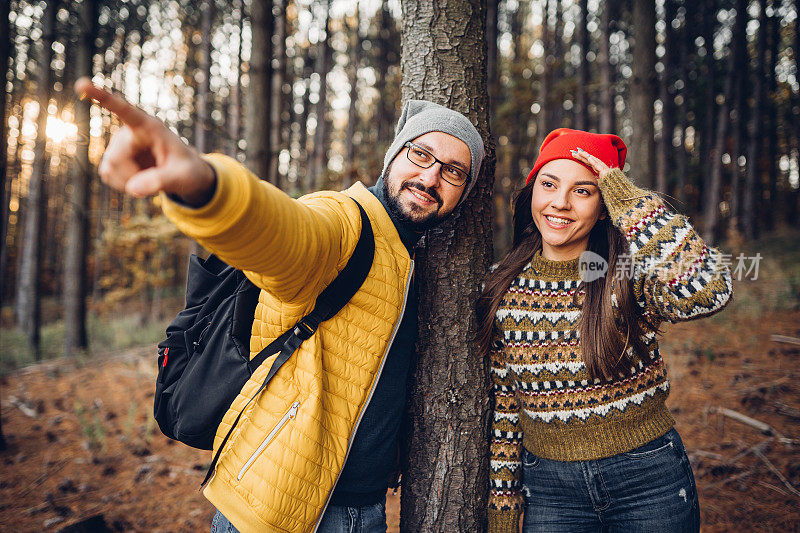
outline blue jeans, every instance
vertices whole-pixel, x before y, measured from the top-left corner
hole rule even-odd
[[[540,458],[523,449],[523,491],[525,498],[523,529],[524,533],[541,532],[648,532],[671,533],[699,531],[699,506],[694,478],[683,444],[676,430],[672,429],[664,435],[629,452],[598,460],[566,462]]]
[[[387,522],[384,502],[360,507],[328,506],[317,531],[319,533],[385,533],[387,529]],[[221,512],[217,511],[213,519],[211,529],[211,533],[238,533],[238,531]]]

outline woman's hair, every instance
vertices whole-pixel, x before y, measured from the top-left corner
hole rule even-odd
[[[647,349],[643,341],[638,308],[634,294],[632,277],[617,280],[615,275],[618,258],[628,252],[628,245],[623,235],[607,217],[597,222],[590,232],[588,249],[604,258],[608,264],[606,275],[583,284],[585,293],[579,327],[582,358],[591,377],[610,381],[630,374],[633,362],[627,347],[631,347],[640,359],[645,357]],[[542,237],[532,218],[531,207],[532,192],[535,180],[531,182],[518,192],[513,201],[513,235],[512,248],[488,276],[482,294],[477,303],[478,339],[481,354],[486,356],[490,350],[495,330],[495,317],[501,300],[514,280],[537,251],[542,249]],[[612,295],[616,295],[619,318],[615,317]],[[575,298],[581,293],[576,290]]]

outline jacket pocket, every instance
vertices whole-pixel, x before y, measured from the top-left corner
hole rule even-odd
[[[284,426],[291,420],[295,418],[300,404],[300,401],[295,401],[257,448],[244,464],[237,475],[237,481],[240,481],[246,472],[255,461],[277,435]]]

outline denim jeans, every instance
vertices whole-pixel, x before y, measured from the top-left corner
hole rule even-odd
[[[387,529],[387,522],[384,502],[360,507],[349,507],[329,505],[318,528],[317,533],[385,533]],[[238,531],[221,512],[217,511],[212,521],[211,533],[238,533]]]
[[[672,429],[664,435],[629,452],[598,460],[565,462],[540,458],[523,449],[523,491],[525,498],[523,529],[524,533],[541,532],[649,532],[699,532],[699,506],[694,478],[683,444],[676,430]]]

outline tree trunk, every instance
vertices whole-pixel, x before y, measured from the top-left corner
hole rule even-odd
[[[795,72],[800,74],[800,15],[800,0],[794,0],[795,20],[793,50],[794,50]],[[787,210],[789,214],[788,224],[796,224],[800,215],[800,183],[797,188],[793,188],[790,192],[789,209]],[[800,121],[794,118],[793,111],[789,110],[787,114],[794,126],[794,140],[796,163],[800,169]],[[800,107],[800,90],[795,95],[796,106]]]
[[[550,0],[542,0],[542,42],[544,50],[543,55],[543,68],[540,80],[539,102],[540,106],[539,117],[537,129],[537,135],[539,143],[543,141],[546,135],[552,130],[553,126],[551,119],[550,105],[552,86],[552,72],[553,61],[551,49],[552,45],[549,23]]]
[[[243,45],[242,40],[245,15],[244,10],[244,0],[237,0],[235,11],[238,17],[238,38],[236,62],[236,81],[235,85],[231,90],[231,99],[229,107],[228,135],[229,139],[227,152],[230,157],[237,157],[239,153],[239,143],[241,132],[241,121],[242,111],[241,107],[242,91],[241,79],[242,75],[242,53]]]
[[[4,202],[0,206],[0,253],[0,257],[7,257],[7,223],[8,217],[6,195],[7,189],[10,189],[10,183],[6,187],[8,156],[6,119],[7,91],[3,89],[0,93],[0,202]],[[10,0],[0,0],[0,33],[6,37],[0,37],[0,83],[6,86],[9,61],[12,48],[12,35],[9,21],[10,7]],[[4,282],[6,273],[4,261],[0,260],[0,308],[2,310]],[[2,430],[2,416],[0,416],[0,451],[7,450],[7,443]]]
[[[65,328],[64,351],[67,357],[74,355],[74,351],[87,348],[86,320],[86,272],[89,226],[89,189],[94,171],[89,160],[89,143],[78,143],[74,157],[71,180],[72,188],[64,277],[64,314]],[[87,76],[91,78],[93,74],[94,41],[96,33],[98,7],[97,0],[83,0],[79,15],[81,32],[75,58],[76,76]],[[74,102],[75,110],[75,121],[78,128],[78,137],[82,139],[90,138],[89,124],[91,103],[82,99]]]
[[[246,131],[247,157],[247,165],[254,174],[264,180],[272,180],[269,174],[270,164],[269,130],[271,97],[271,68],[272,48],[271,43],[273,22],[271,2],[253,1],[251,5],[251,51],[249,65],[249,84],[247,94],[245,127]]]
[[[204,0],[201,9],[201,24],[202,42],[199,65],[200,81],[198,85],[196,104],[195,133],[194,147],[201,153],[206,153],[210,151],[210,81],[212,22],[214,17],[214,0]]]
[[[296,183],[296,192],[306,193],[310,190],[312,185],[309,177],[311,166],[310,153],[308,145],[308,118],[310,113],[311,105],[310,97],[311,89],[309,80],[313,70],[311,66],[313,58],[310,45],[304,54],[303,63],[303,70],[302,74],[304,87],[305,88],[302,100],[302,110],[298,118],[299,129],[298,134],[298,144],[299,152],[297,160],[298,162],[298,167]]]
[[[358,120],[357,102],[358,98],[358,71],[362,40],[360,32],[360,14],[358,2],[356,3],[353,27],[349,28],[350,36],[348,75],[349,91],[349,105],[347,129],[345,136],[345,168],[342,185],[343,189],[348,187],[358,178],[358,168],[355,155],[355,146],[354,137]]]
[[[628,158],[631,166],[631,175],[635,177],[639,184],[652,190],[654,184],[655,166],[654,119],[654,104],[656,92],[655,45],[655,26],[656,22],[655,2],[642,0],[633,3],[633,74],[631,82],[631,111],[633,128]]]
[[[285,81],[286,63],[286,0],[275,0],[273,4],[274,28],[273,40],[274,46],[273,55],[274,59],[272,76],[270,120],[270,139],[269,143],[271,152],[270,161],[270,169],[268,173],[270,182],[281,188],[281,178],[279,168],[279,156],[283,146],[282,138],[283,126],[282,115],[284,102],[283,87]]]
[[[474,338],[474,304],[492,257],[491,194],[495,160],[489,125],[486,77],[485,8],[480,0],[452,3],[445,0],[404,0],[402,40],[402,99],[421,98],[439,102],[462,112],[476,124],[487,146],[487,158],[473,193],[454,217],[426,234],[425,246],[417,256],[416,278],[418,287],[420,333],[417,343],[417,363],[410,391],[409,406],[411,423],[407,458],[403,463],[403,481],[400,530],[406,532],[485,531],[488,481],[488,434],[489,392],[485,364],[477,355],[476,345],[466,340]]]
[[[589,74],[589,63],[587,57],[589,50],[589,34],[587,26],[589,17],[588,6],[588,0],[580,0],[579,5],[581,20],[577,27],[577,40],[580,47],[580,62],[578,68],[578,72],[576,92],[575,121],[575,129],[585,130],[589,129],[588,98]]]
[[[746,135],[747,101],[747,79],[749,56],[747,49],[747,37],[746,32],[738,33],[734,31],[732,38],[736,41],[732,44],[738,51],[735,69],[735,80],[733,102],[733,111],[731,115],[731,133],[732,137],[730,175],[731,184],[730,193],[730,212],[727,227],[727,235],[730,240],[738,240],[740,231],[741,203],[741,180],[742,182],[740,159],[744,154],[743,146]],[[736,16],[741,13],[742,17],[736,20],[737,25],[742,25],[746,28],[748,20],[747,8],[748,0],[736,0]]]
[[[716,116],[716,96],[717,92],[716,83],[717,76],[713,42],[716,23],[717,6],[715,0],[703,0],[701,4],[702,14],[702,35],[706,52],[702,77],[706,83],[704,97],[702,130],[699,130],[695,136],[699,144],[701,176],[698,185],[698,207],[702,205],[705,197],[705,185],[710,174],[712,165],[711,154],[714,143],[714,120]]]
[[[487,0],[486,32],[487,50],[487,86],[489,95],[490,117],[490,122],[492,127],[492,131],[496,131],[497,109],[499,102],[500,83],[499,76],[498,30],[499,0]]]
[[[0,257],[7,257],[8,203],[5,199],[10,186],[10,176],[7,171],[8,159],[8,147],[7,143],[8,137],[7,125],[8,121],[6,114],[8,103],[8,92],[4,89],[0,94],[0,203]],[[13,37],[9,20],[10,8],[10,0],[0,0],[0,34],[6,37],[0,37],[0,81],[5,89],[10,56],[13,48],[12,41]],[[4,300],[4,282],[6,274],[6,265],[4,261],[0,261],[0,310]],[[2,444],[2,434],[0,430],[0,444]]]
[[[768,18],[769,37],[769,59],[766,64],[765,80],[767,84],[766,113],[766,150],[767,172],[765,176],[766,182],[763,188],[765,192],[761,199],[763,204],[760,217],[765,226],[765,230],[769,231],[774,230],[779,209],[778,198],[778,186],[780,178],[778,167],[779,156],[778,123],[778,113],[776,68],[779,49],[780,38],[779,29],[780,21],[774,1],[773,3],[773,15]]]
[[[722,162],[722,155],[729,130],[731,103],[733,99],[734,81],[736,73],[736,67],[739,62],[739,56],[742,52],[738,45],[741,41],[735,38],[733,48],[729,53],[727,70],[724,85],[724,100],[718,111],[714,144],[710,153],[711,163],[711,173],[705,196],[706,201],[704,206],[705,220],[704,236],[707,243],[715,245],[719,213],[719,206],[721,194],[723,169]],[[746,0],[737,0],[735,25],[733,34],[746,33]]]
[[[378,37],[379,49],[377,56],[377,67],[375,88],[377,92],[378,101],[376,110],[377,118],[377,143],[380,148],[388,147],[391,141],[394,114],[389,108],[386,88],[389,71],[389,51],[392,45],[389,41],[391,37],[390,26],[392,22],[388,7],[388,0],[382,0],[379,17],[379,33]]]
[[[682,208],[686,208],[687,190],[688,156],[686,148],[686,133],[689,98],[687,68],[689,57],[689,45],[690,33],[688,27],[688,17],[685,16],[681,30],[678,36],[678,65],[677,79],[680,85],[678,96],[679,101],[678,106],[676,123],[680,134],[680,142],[675,153],[676,176],[675,195]]]
[[[327,143],[328,139],[326,110],[327,106],[327,75],[329,70],[331,50],[330,39],[331,35],[330,18],[330,11],[332,0],[324,0],[325,9],[324,22],[323,26],[325,37],[317,43],[316,71],[319,76],[319,85],[318,101],[316,105],[316,117],[317,123],[314,137],[313,176],[315,190],[320,190],[324,188],[326,182],[328,165],[327,154]]]
[[[677,5],[676,0],[665,0],[665,24],[664,55],[662,59],[663,69],[660,85],[660,99],[662,104],[661,119],[662,126],[657,155],[656,184],[656,190],[662,193],[668,193],[669,185],[669,176],[672,165],[673,148],[672,143],[674,131],[674,103],[672,91],[674,60],[673,62],[674,31],[672,24],[677,12]]]
[[[759,23],[757,39],[756,55],[753,73],[753,80],[752,105],[750,113],[748,129],[748,152],[743,204],[743,225],[744,235],[747,240],[753,240],[757,237],[759,232],[757,212],[757,203],[760,191],[760,166],[762,154],[762,130],[761,125],[763,109],[764,77],[764,62],[766,54],[767,21],[766,10],[766,0],[759,0]]]
[[[550,77],[549,86],[550,90],[549,101],[546,111],[550,114],[548,133],[551,129],[563,126],[563,110],[564,92],[561,86],[561,80],[563,76],[564,62],[564,51],[563,32],[564,28],[563,13],[563,4],[562,0],[551,0],[555,7],[555,16],[552,37],[552,47],[549,55],[550,67],[548,71]]]
[[[56,0],[49,0],[46,4],[42,22],[41,53],[38,63],[38,92],[39,108],[37,122],[37,135],[34,152],[34,161],[25,202],[25,218],[21,241],[22,249],[19,266],[19,279],[17,295],[17,324],[25,333],[30,348],[36,360],[40,360],[40,287],[44,208],[45,203],[44,180],[48,165],[46,127],[51,90],[52,72],[50,67],[58,6]]]
[[[600,133],[613,133],[615,129],[615,108],[614,98],[615,94],[614,83],[614,67],[610,61],[610,41],[613,0],[606,0],[602,8],[600,27],[601,33],[598,50],[598,59],[600,78],[599,113],[599,125],[598,129]]]

